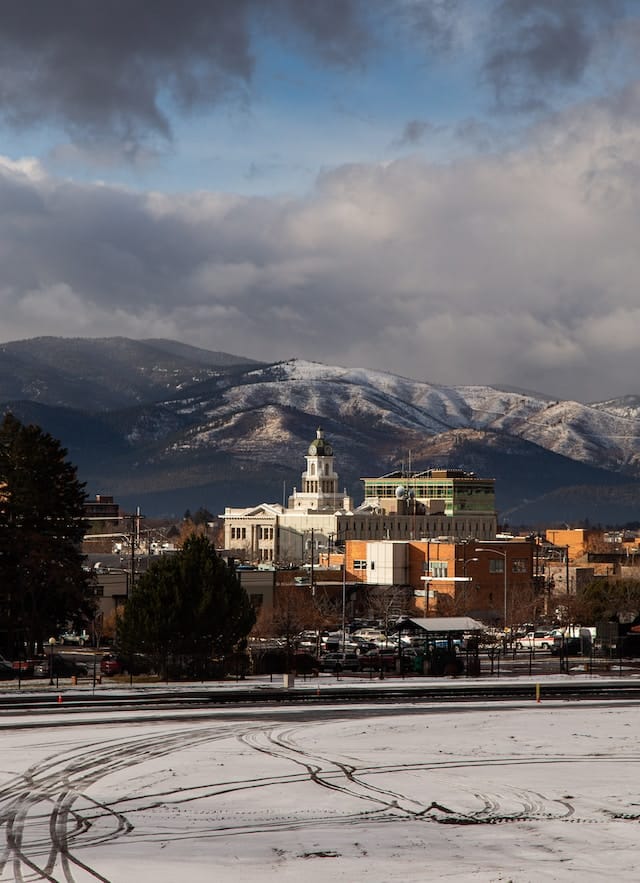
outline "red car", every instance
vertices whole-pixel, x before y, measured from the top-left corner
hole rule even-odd
[[[124,666],[121,660],[111,654],[107,654],[101,659],[100,668],[101,674],[109,676],[120,674],[124,671]]]
[[[108,675],[128,674],[133,675],[148,674],[153,673],[154,667],[152,661],[145,655],[140,653],[136,653],[127,658],[108,653],[102,659],[100,665],[101,674]]]
[[[21,677],[29,677],[33,675],[36,661],[33,659],[28,659],[24,660],[15,660],[11,663],[16,676],[17,676],[19,672]]]

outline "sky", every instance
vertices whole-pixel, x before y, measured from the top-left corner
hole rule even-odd
[[[638,393],[640,255],[640,0],[251,0],[64,0],[3,0],[0,49],[0,342],[43,336],[165,338],[269,362],[297,357],[338,365],[383,370],[438,385],[496,384],[587,402]]]
[[[6,709],[2,715],[2,760],[0,764],[0,880],[101,881],[128,883],[133,879],[167,883],[277,881],[281,883],[367,880],[413,883],[436,880],[457,883],[537,883],[636,879],[640,852],[637,833],[640,814],[638,792],[637,708],[611,703],[545,701],[543,685],[540,701],[504,703],[384,704],[280,708],[131,712],[67,709],[68,692],[47,716],[32,712],[27,719]]]

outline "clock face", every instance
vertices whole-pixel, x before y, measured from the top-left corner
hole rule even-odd
[[[319,451],[314,442],[309,446],[309,450],[308,452],[310,456],[331,456],[333,452],[332,451],[332,446],[329,444],[325,444]]]

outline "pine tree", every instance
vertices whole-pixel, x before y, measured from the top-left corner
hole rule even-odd
[[[91,616],[93,603],[89,574],[84,570],[81,543],[87,526],[83,508],[86,497],[83,484],[78,481],[75,467],[67,461],[67,451],[51,436],[36,426],[26,426],[9,413],[0,426],[0,641],[6,653],[15,654],[24,648],[31,654],[70,622],[85,620]]]
[[[182,549],[174,555],[162,556],[142,575],[133,589],[118,626],[118,643],[126,656],[140,649],[150,656],[159,670],[166,670],[168,661],[183,658],[195,662],[202,671],[213,656],[228,654],[244,640],[255,622],[255,613],[246,593],[233,569],[217,553],[207,537],[193,535],[184,544]]]

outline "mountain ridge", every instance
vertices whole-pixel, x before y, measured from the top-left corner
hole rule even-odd
[[[534,519],[608,521],[610,516],[635,518],[640,500],[640,398],[630,396],[587,405],[508,388],[466,385],[449,387],[364,368],[349,368],[296,359],[267,363],[156,338],[140,341],[123,338],[46,338],[0,344],[0,401],[21,419],[37,422],[62,441],[91,493],[111,493],[129,508],[146,501],[154,510],[174,513],[200,505],[221,512],[225,506],[280,500],[286,487],[299,483],[307,444],[320,423],[333,441],[340,478],[357,501],[363,497],[360,479],[405,467],[454,466],[495,478],[499,511],[523,523]]]

